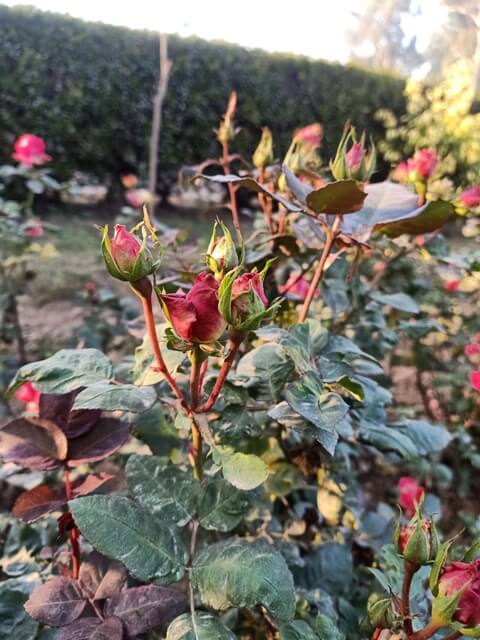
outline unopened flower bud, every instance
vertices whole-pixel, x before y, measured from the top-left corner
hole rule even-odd
[[[234,119],[237,103],[237,95],[234,90],[230,95],[227,109],[217,131],[217,139],[222,145],[230,143],[234,138],[237,132],[234,123]]]
[[[273,141],[271,132],[268,127],[263,127],[260,141],[253,155],[252,160],[255,167],[259,169],[265,168],[273,162]]]
[[[206,256],[206,263],[209,268],[214,274],[217,280],[221,280],[224,274],[238,266],[238,258],[235,244],[228,228],[221,222],[216,221],[212,233]],[[223,235],[217,235],[219,225]]]
[[[353,179],[363,182],[368,181],[374,172],[376,167],[376,152],[375,147],[372,142],[371,147],[368,153],[365,149],[365,134],[363,133],[359,141],[357,141],[355,130],[352,126],[349,130],[344,132],[339,144],[334,160],[330,162],[330,167],[333,177],[337,180]],[[350,149],[348,149],[350,142],[352,143]]]
[[[471,563],[453,562],[445,566],[442,571],[438,583],[438,594],[433,603],[433,617],[440,622],[448,624],[452,621],[465,625],[467,629],[477,628],[480,623],[480,559]],[[472,635],[467,633],[464,635]]]
[[[397,530],[395,536],[395,542],[398,553],[404,557],[404,559],[412,565],[418,567],[434,561],[439,548],[439,537],[433,519],[422,517],[420,511],[418,511],[408,524],[400,525]]]
[[[387,598],[377,593],[370,594],[367,604],[367,612],[369,619],[373,626],[383,629],[392,629],[401,619],[398,607],[392,598]]]
[[[108,270],[111,275],[116,278],[124,281],[135,282],[153,273],[155,262],[153,257],[150,251],[146,245],[146,237],[144,237],[142,242],[123,225],[115,225],[113,239],[109,238],[108,224],[104,228],[102,243],[102,252]]]

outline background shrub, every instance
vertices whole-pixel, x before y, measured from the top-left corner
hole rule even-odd
[[[29,130],[45,138],[60,172],[82,169],[102,176],[120,173],[146,162],[153,93],[158,67],[158,42],[156,33],[84,22],[80,20],[23,7],[12,9],[1,5],[0,74],[0,161],[8,162],[12,140],[20,133]],[[325,124],[324,160],[333,154],[342,128],[348,117],[358,128],[365,128],[376,137],[381,137],[385,128],[373,117],[378,108],[387,108],[399,116],[405,111],[403,79],[368,72],[354,67],[311,60],[305,57],[251,50],[222,43],[210,43],[197,38],[184,39],[172,36],[169,42],[173,68],[165,109],[161,141],[161,169],[173,168],[185,163],[193,163],[218,152],[212,131],[225,107],[230,90],[235,89],[239,92],[238,120],[243,130],[238,139],[239,152],[254,148],[260,126],[269,125],[275,134],[277,155],[283,154],[294,127],[318,120]]]

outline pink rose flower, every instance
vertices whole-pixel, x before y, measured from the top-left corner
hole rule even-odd
[[[470,372],[469,375],[471,385],[474,390],[480,391],[480,370]]]
[[[304,300],[309,290],[310,284],[308,280],[303,276],[299,278],[298,274],[292,273],[286,282],[278,288],[279,292],[296,299]],[[318,298],[321,294],[319,287],[315,291],[314,298]]]
[[[470,343],[465,346],[464,350],[464,354],[468,357],[474,356],[479,354],[480,352],[480,344],[476,343]]]
[[[415,170],[423,178],[429,178],[434,173],[439,161],[438,155],[434,149],[428,148],[417,151],[413,157],[411,168]]]
[[[26,404],[26,412],[30,414],[38,414],[40,398],[41,394],[33,385],[30,381],[29,381],[22,384],[17,390],[14,395],[15,399]]]
[[[480,185],[476,185],[462,192],[459,196],[459,201],[466,207],[475,207],[480,206]]]
[[[413,517],[416,510],[416,505],[420,504],[425,492],[424,488],[418,483],[416,479],[410,476],[402,476],[398,482],[399,494],[399,501],[400,505],[405,511],[407,517]]]
[[[50,155],[46,154],[45,149],[45,143],[42,138],[29,133],[25,133],[18,137],[14,145],[14,153],[12,154],[12,158],[28,168],[31,168],[35,165],[41,165],[52,159]]]
[[[175,294],[161,294],[160,298],[167,318],[176,334],[185,341],[191,343],[206,343],[213,342],[219,339],[226,328],[226,324],[218,308],[218,283],[212,274],[203,271],[197,278],[192,288],[186,295],[182,291]]]
[[[349,151],[345,155],[345,160],[347,168],[352,174],[359,169],[361,165],[363,158],[364,154],[363,145],[358,142],[353,142],[352,146]]]
[[[453,620],[465,624],[468,628],[475,627],[480,624],[480,560],[477,560],[470,564],[462,562],[453,562],[445,567],[440,576],[438,586],[440,597],[449,596],[453,596],[461,592],[456,611],[453,616]]]

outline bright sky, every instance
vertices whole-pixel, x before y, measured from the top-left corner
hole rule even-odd
[[[29,4],[41,9],[64,13],[90,20],[138,28],[145,28],[183,35],[195,35],[208,39],[219,39],[251,47],[257,47],[272,51],[282,51],[308,55],[314,58],[347,61],[349,50],[345,35],[346,31],[356,23],[352,12],[361,12],[368,0],[296,0],[292,3],[280,0],[242,0],[237,3],[226,0],[211,0],[204,2],[197,0],[139,0],[133,1],[117,0],[27,0]],[[423,12],[423,16],[409,21],[408,27],[421,37],[427,37],[438,24],[441,0],[418,0]],[[16,0],[0,0],[10,6],[20,3]]]

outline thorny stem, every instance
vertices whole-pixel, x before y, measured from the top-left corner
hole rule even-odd
[[[69,533],[69,539],[72,551],[71,555],[72,559],[72,577],[78,580],[80,567],[80,556],[79,533],[78,527],[74,526]],[[72,497],[72,493],[69,470],[65,467],[64,474],[64,479],[66,499],[68,503]]]
[[[241,230],[238,209],[236,194],[236,187],[231,183],[227,184],[230,202],[230,207],[232,215],[232,220],[236,231],[237,237],[240,243],[244,242]],[[222,165],[225,175],[229,175],[230,173],[229,151],[228,147],[228,143],[224,142],[222,145]]]
[[[221,391],[223,385],[234,361],[239,348],[246,334],[238,332],[230,338],[229,345],[229,352],[223,363],[216,381],[209,397],[205,403],[199,408],[199,412],[202,413],[208,412],[214,405]]]
[[[410,610],[410,591],[413,577],[417,569],[418,568],[407,561],[405,563],[404,578],[402,587],[401,610],[403,620],[404,630],[408,638],[413,633],[412,620]]]
[[[341,216],[337,216],[331,228],[327,228],[325,244],[319,261],[315,273],[313,277],[306,297],[299,316],[299,322],[303,323],[306,319],[317,288],[323,276],[326,263],[335,240],[341,223]]]

